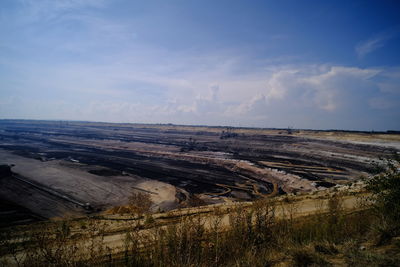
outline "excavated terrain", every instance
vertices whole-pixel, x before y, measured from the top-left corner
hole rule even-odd
[[[400,135],[396,133],[368,133],[358,132],[257,129],[191,126],[99,123],[87,122],[25,121],[1,120],[0,125],[0,165],[9,166],[11,172],[2,172],[0,176],[0,216],[9,215],[1,225],[21,224],[40,219],[80,215],[90,213],[99,213],[117,206],[126,205],[131,194],[140,192],[149,195],[154,203],[153,210],[170,210],[180,207],[225,202],[250,200],[262,197],[271,197],[279,194],[315,191],[350,182],[372,173],[381,159],[399,152]]]

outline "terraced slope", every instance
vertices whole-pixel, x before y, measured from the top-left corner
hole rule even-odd
[[[332,133],[328,139],[314,131],[289,132],[282,130],[240,129],[217,127],[200,127],[165,125],[120,124],[77,122],[21,121],[2,120],[0,124],[0,164],[14,165],[12,170],[26,181],[20,186],[21,180],[13,179],[3,180],[0,196],[7,200],[21,205],[45,217],[63,216],[67,214],[74,216],[91,212],[97,212],[117,206],[126,204],[132,192],[142,192],[150,194],[154,204],[154,210],[168,210],[183,206],[247,200],[287,193],[314,191],[351,181],[371,172],[372,163],[397,151],[396,145],[400,140],[397,134],[382,134],[352,133],[351,137],[340,139],[341,133]],[[22,199],[16,194],[18,190],[30,197]],[[356,140],[354,136],[361,136],[363,141]]]

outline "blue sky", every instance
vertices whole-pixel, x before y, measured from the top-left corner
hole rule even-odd
[[[203,1],[55,0],[1,0],[0,5],[0,118],[9,118],[193,124],[330,129],[375,130],[400,130],[400,1],[233,1]]]

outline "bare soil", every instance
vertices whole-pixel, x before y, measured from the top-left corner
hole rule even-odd
[[[387,157],[399,151],[400,134],[332,131],[299,131],[272,129],[261,129],[159,125],[97,123],[81,122],[28,121],[0,120],[0,165],[5,164],[12,166],[13,176],[0,178],[0,197],[45,218],[79,216],[89,213],[100,213],[113,207],[126,204],[132,192],[144,192],[150,195],[154,203],[153,210],[169,210],[194,204],[199,205],[237,201],[244,201],[290,193],[312,192],[354,181],[373,172],[381,157]]]

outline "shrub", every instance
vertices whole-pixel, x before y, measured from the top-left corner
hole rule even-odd
[[[372,193],[373,206],[376,214],[379,218],[380,222],[377,229],[381,234],[382,239],[378,242],[381,243],[400,232],[400,160],[397,154],[394,158],[386,161],[386,167],[384,172],[365,182],[367,183],[366,189]]]
[[[294,266],[302,267],[313,266],[328,266],[332,265],[328,262],[321,256],[305,248],[298,248],[300,249],[295,249],[291,251],[292,260]]]
[[[153,203],[149,195],[141,192],[137,192],[139,193],[133,193],[129,198],[129,204],[134,212],[140,215],[142,215],[150,212],[151,206],[152,208]]]

